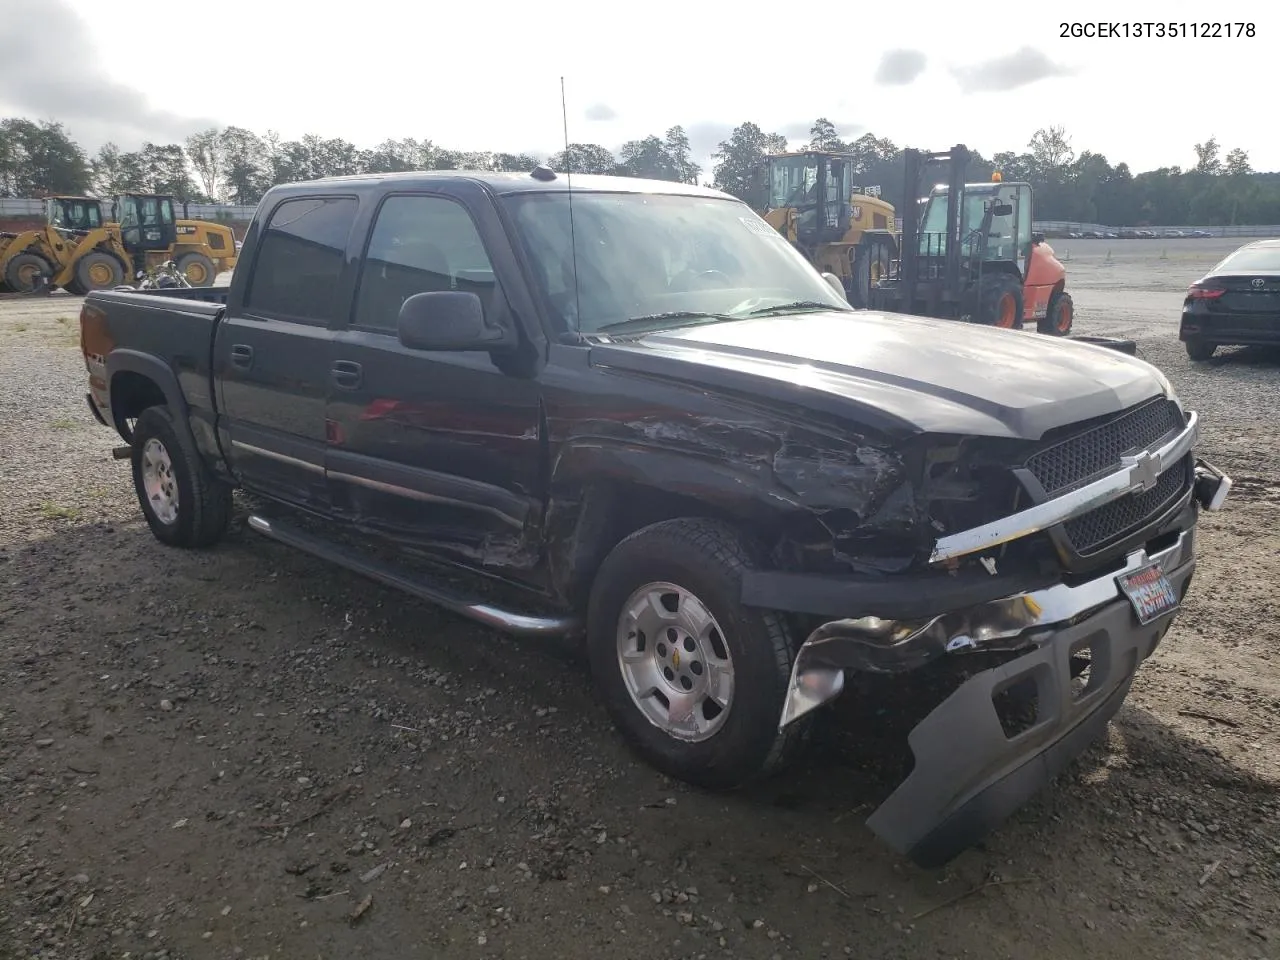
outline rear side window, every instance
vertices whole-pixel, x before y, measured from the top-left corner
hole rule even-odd
[[[351,197],[323,198],[308,197],[286,201],[275,209],[260,239],[245,308],[262,316],[328,323],[337,313],[336,297],[344,262],[347,239],[357,211],[357,201]]]
[[[495,283],[492,265],[472,218],[460,203],[443,197],[402,195],[388,197],[379,211],[362,268],[351,325],[389,332],[396,331],[401,304],[412,295],[435,291],[463,291],[477,294],[487,312]]]

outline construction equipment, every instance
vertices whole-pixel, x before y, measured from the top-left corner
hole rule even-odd
[[[111,203],[112,217],[103,216],[102,201],[87,197],[58,196],[46,198],[46,226],[20,233],[0,233],[0,288],[26,293],[45,285],[80,295],[94,289],[106,289],[121,285],[127,279],[173,259],[192,286],[210,286],[218,273],[233,268],[237,258],[234,235],[228,226],[208,222],[176,219],[172,196],[147,194],[121,194]]]
[[[879,187],[867,187],[860,194],[851,182],[855,158],[852,154],[815,150],[769,154],[756,170],[754,207],[759,214],[788,240],[819,270],[839,277],[851,304],[866,306],[871,287],[886,272],[897,251],[893,206],[879,198]]]
[[[947,182],[935,185],[923,201],[920,217],[904,217],[900,240],[901,257],[871,291],[870,305],[878,309],[929,316],[946,317],[1000,327],[1019,328],[1032,321],[1040,332],[1063,337],[1071,332],[1074,304],[1065,289],[1066,270],[1041,235],[1033,232],[1033,197],[1030,183],[1004,181],[997,171],[987,183],[965,183],[965,175],[972,153],[962,144],[946,152],[932,153],[910,148],[904,151],[906,178],[905,198],[921,196],[924,176],[936,165],[947,164]]]
[[[237,257],[234,233],[224,224],[176,218],[173,197],[169,195],[129,193],[117,196],[112,202],[112,220],[119,224],[122,245],[130,254],[134,272],[151,270],[169,260],[175,261],[178,269],[193,287],[211,286],[217,274],[234,268]]]

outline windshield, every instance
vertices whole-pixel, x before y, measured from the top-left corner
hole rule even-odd
[[[1004,216],[992,216],[984,260],[1012,260],[1014,253],[1011,242],[1017,234],[1015,219],[1018,210],[1012,186],[998,188],[982,187],[966,187],[959,229],[962,240],[962,256],[971,256],[976,231],[982,227],[987,204],[994,201],[1010,203],[1014,210]],[[946,222],[950,199],[948,190],[940,189],[929,198],[922,222],[919,241],[921,254],[927,256],[944,256],[947,247]]]
[[[769,162],[769,189],[768,208],[797,207],[814,204],[815,200],[813,193],[817,184],[818,170],[816,158],[805,156],[771,158]]]
[[[1215,267],[1212,273],[1227,271],[1238,272],[1280,273],[1280,247],[1268,248],[1267,247],[1240,249],[1230,255]]]
[[[560,329],[591,334],[627,321],[651,318],[659,325],[674,326],[690,320],[736,318],[788,304],[806,304],[796,309],[853,309],[782,236],[740,201],[694,196],[588,192],[573,193],[572,245],[568,193],[517,194],[506,198],[544,297]],[[574,287],[575,245],[578,288]]]

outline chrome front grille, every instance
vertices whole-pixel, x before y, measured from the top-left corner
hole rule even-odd
[[[1024,465],[1044,489],[1047,498],[1055,497],[1122,469],[1124,457],[1161,446],[1186,426],[1186,420],[1174,401],[1156,397],[1112,419],[1055,442],[1029,457]],[[1063,531],[1072,549],[1082,558],[1097,554],[1153,521],[1191,487],[1194,479],[1190,456],[1168,464],[1153,489],[1131,493],[1063,523]]]
[[[1052,444],[1031,456],[1024,464],[1051,497],[1118,469],[1123,456],[1152,448],[1185,426],[1185,420],[1174,402],[1163,398],[1157,398],[1140,405],[1114,419]]]

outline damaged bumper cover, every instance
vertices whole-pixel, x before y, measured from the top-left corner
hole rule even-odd
[[[1144,549],[1132,550],[1122,567],[1079,584],[1056,583],[913,622],[867,618],[830,621],[815,629],[797,654],[779,726],[784,726],[834,698],[843,690],[846,670],[889,672],[909,671],[938,657],[967,650],[1028,651],[1003,665],[972,676],[916,726],[908,737],[916,762],[911,774],[868,820],[868,826],[888,844],[924,867],[943,865],[1016,810],[1098,736],[1123,702],[1139,664],[1149,656],[1171,623],[1195,569],[1194,527],[1179,532],[1175,543],[1150,554]],[[1164,462],[1134,462],[1113,476],[1025,513],[1041,512],[978,535],[973,531],[956,535],[941,552],[953,557],[1008,540],[1011,529],[1021,536],[1071,518],[1147,483],[1143,474],[1154,466],[1154,476],[1189,452],[1195,437],[1194,413],[1185,432],[1151,456]],[[1173,592],[1174,606],[1153,618],[1141,618],[1120,581],[1155,564]],[[1016,686],[1035,689],[1035,719],[1029,728],[1012,735],[1005,733],[995,698]],[[1203,510],[1220,510],[1232,481],[1204,460],[1196,460],[1193,495]],[[1089,681],[1083,692],[1073,692],[1072,657],[1085,646],[1090,652]]]

